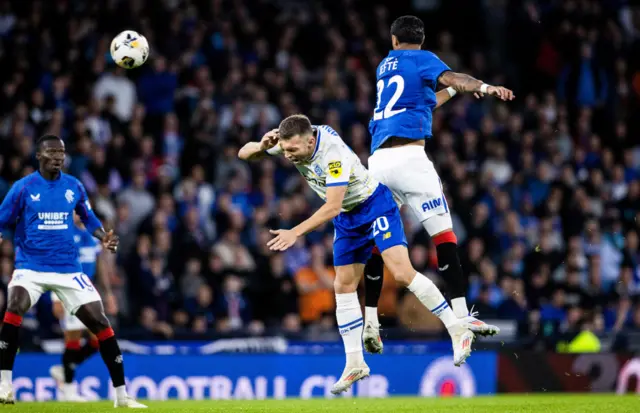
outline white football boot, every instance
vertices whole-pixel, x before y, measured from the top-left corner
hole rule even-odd
[[[15,398],[13,390],[12,383],[5,382],[1,382],[0,385],[0,404],[15,404]]]
[[[64,370],[62,365],[55,365],[51,367],[50,367],[49,371],[50,375],[56,382],[58,387],[61,391],[64,389],[65,379],[64,374]]]
[[[469,330],[476,334],[483,336],[493,336],[499,334],[500,330],[498,326],[488,324],[482,321],[477,318],[478,312],[473,312],[473,306],[468,316],[461,318],[461,320],[465,321]]]
[[[380,326],[368,321],[365,325],[363,332],[363,342],[365,351],[372,354],[383,354],[383,343],[381,339],[380,332]]]
[[[470,356],[472,350],[471,345],[475,338],[474,333],[468,328],[467,323],[463,320],[458,320],[458,323],[457,323],[447,329],[451,337],[452,341],[454,357],[454,365],[458,367],[465,363],[466,359]]]
[[[128,395],[122,398],[116,398],[115,402],[114,403],[114,408],[127,408],[142,409],[147,408],[149,407],[145,405],[138,402],[132,397]]]
[[[338,381],[334,384],[331,390],[332,394],[336,395],[343,392],[347,390],[356,382],[370,375],[370,369],[364,361],[356,366],[351,366],[347,365],[344,370],[342,375]]]

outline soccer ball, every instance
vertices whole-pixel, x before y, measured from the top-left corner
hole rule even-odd
[[[149,46],[145,37],[135,31],[127,30],[116,35],[111,43],[110,52],[113,59],[117,65],[126,69],[131,69],[136,68],[144,64],[148,57],[149,53]]]

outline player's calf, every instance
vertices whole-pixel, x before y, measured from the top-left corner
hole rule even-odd
[[[96,337],[99,342],[99,348],[102,358],[108,369],[112,383],[116,392],[116,398],[115,407],[143,408],[147,407],[132,399],[128,394],[125,387],[124,364],[123,357],[114,333],[106,316],[101,301],[96,301],[81,306],[75,314]]]
[[[19,332],[21,325],[23,316],[30,307],[31,303],[31,299],[29,293],[24,287],[18,286],[13,286],[9,288],[7,309],[4,318],[4,322],[0,330],[0,403],[7,404],[13,404],[15,401],[12,384],[12,373],[19,344]]]

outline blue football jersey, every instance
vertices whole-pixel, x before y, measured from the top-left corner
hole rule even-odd
[[[79,252],[79,261],[82,267],[82,272],[92,280],[94,279],[97,268],[97,260],[102,250],[102,247],[99,241],[85,229],[81,229],[74,225],[75,231],[74,236],[74,240]]]
[[[400,137],[418,140],[431,137],[432,131],[432,112],[437,103],[435,92],[440,74],[451,69],[434,54],[428,51],[420,50],[393,50],[379,65],[376,72],[377,102],[372,119],[369,124],[369,130],[372,137],[371,151],[373,154],[389,137]]]
[[[74,240],[75,226],[73,219],[73,212],[78,213],[87,229],[91,234],[102,225],[93,212],[83,185],[75,177],[62,173],[55,181],[49,181],[42,177],[39,172],[35,172],[18,181],[14,184],[0,206],[0,231],[11,225],[15,224],[14,238],[16,258],[15,268],[41,272],[68,273],[82,272],[78,250]]]

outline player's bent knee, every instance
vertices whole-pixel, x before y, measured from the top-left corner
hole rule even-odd
[[[432,216],[423,221],[422,224],[425,229],[430,236],[433,237],[441,233],[452,230],[452,219],[450,213],[445,213]]]
[[[14,286],[9,289],[8,296],[7,311],[18,315],[22,316],[28,311],[31,306],[31,298],[29,293],[24,287],[18,286]]]
[[[417,271],[411,266],[407,248],[403,245],[399,245],[390,248],[381,253],[382,255],[384,263],[391,273],[396,281],[401,285],[406,286],[410,284]]]
[[[99,301],[83,304],[76,312],[76,315],[89,330],[96,335],[105,330],[110,329],[110,323],[105,313],[101,302]]]
[[[356,292],[362,274],[364,271],[364,264],[350,264],[352,265],[338,266],[335,267],[336,275],[334,282],[334,288],[336,293],[340,294]]]

